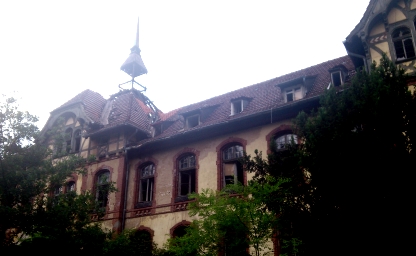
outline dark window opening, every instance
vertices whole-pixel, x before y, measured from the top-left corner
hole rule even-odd
[[[341,72],[337,71],[339,72],[335,72],[331,73],[332,84],[335,86],[339,86],[343,84],[342,81]]]
[[[187,232],[186,233],[187,226],[180,226],[178,227],[173,231],[172,236],[173,238],[177,238],[185,236]]]
[[[74,145],[74,152],[78,152],[80,151],[81,141],[81,130],[76,130],[74,136],[75,140]]]
[[[154,179],[155,167],[153,164],[149,164],[141,169],[140,172],[140,178],[139,191],[140,189],[139,198],[139,202],[151,202],[153,199],[154,183]]]
[[[72,141],[72,129],[70,128],[65,131],[65,147],[66,153],[70,153],[71,151],[72,143],[71,145]]]
[[[178,165],[179,169],[178,180],[178,198],[174,201],[181,201],[188,200],[187,195],[188,197],[188,194],[196,192],[196,168],[195,170],[196,165],[195,156],[193,155],[189,155],[180,159]]]
[[[152,255],[153,246],[151,234],[148,231],[144,230],[138,230],[132,235],[131,240],[132,247],[135,248],[136,255]]]
[[[237,114],[243,112],[246,107],[247,107],[248,103],[248,101],[246,100],[236,100],[231,103],[231,115]]]
[[[416,56],[411,33],[409,28],[403,27],[394,31],[392,35],[396,56],[396,60],[399,61],[415,57]]]
[[[66,188],[66,193],[71,192],[75,192],[75,182],[73,181],[71,181],[67,183]]]
[[[302,97],[302,91],[300,87],[296,87],[296,88],[287,89],[285,92],[286,98],[286,102],[290,102],[301,99]]]
[[[61,186],[56,186],[54,189],[54,196],[60,196],[58,195],[62,194],[63,190],[63,187]]]
[[[192,128],[198,126],[200,123],[200,117],[199,115],[196,115],[188,117],[186,119],[186,127],[188,128]]]
[[[225,148],[222,153],[223,159],[222,169],[223,181],[223,186],[231,184],[240,184],[244,185],[244,174],[242,165],[239,161],[243,155],[243,147],[240,145],[233,145]]]

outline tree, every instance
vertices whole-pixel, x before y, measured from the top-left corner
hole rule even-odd
[[[415,98],[409,91],[407,85],[407,76],[384,55],[379,66],[373,65],[370,73],[358,72],[348,86],[341,88],[332,88],[322,97],[320,106],[315,112],[299,114],[295,122],[297,134],[302,137],[304,142],[297,152],[299,165],[312,175],[310,183],[313,189],[313,199],[309,209],[311,217],[307,223],[303,223],[305,231],[303,238],[308,255],[349,255],[353,254],[380,255],[396,255],[411,242],[408,235],[403,230],[414,222],[410,215],[414,195],[413,186],[415,152],[413,146],[415,139],[416,112]]]
[[[272,249],[270,243],[276,220],[274,214],[267,210],[263,202],[252,196],[255,186],[228,185],[224,191],[214,191],[210,189],[204,189],[201,193],[191,195],[196,200],[189,204],[189,215],[197,217],[187,229],[184,236],[173,238],[168,241],[168,249],[175,255],[218,255],[218,252],[228,255],[249,255],[248,250],[250,246],[254,251],[254,255],[259,255]]]
[[[38,118],[26,112],[19,111],[16,100],[8,97],[0,107],[0,244],[3,250],[44,250],[43,245],[69,246],[73,252],[81,253],[94,252],[103,245],[106,235],[97,224],[92,224],[91,214],[95,213],[99,217],[104,214],[100,211],[93,195],[87,192],[80,195],[69,193],[55,197],[50,196],[55,187],[65,185],[66,178],[75,172],[83,173],[83,165],[86,160],[73,155],[69,155],[57,159],[51,158],[52,152],[44,143],[34,143],[36,139],[41,142],[41,138],[37,138],[38,130],[35,124]]]

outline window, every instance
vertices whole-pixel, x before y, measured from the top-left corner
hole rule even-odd
[[[67,183],[66,188],[66,193],[71,192],[75,192],[75,182],[73,181],[71,181]]]
[[[293,142],[296,144],[298,144],[297,135],[293,134],[283,134],[285,135],[278,136],[275,140],[278,151],[279,150],[285,149],[287,144],[290,144],[293,138]]]
[[[54,196],[58,196],[62,194],[63,190],[63,187],[61,186],[56,186],[54,189]]]
[[[66,153],[70,153],[71,152],[72,142],[72,130],[73,129],[69,128],[65,131],[65,147]]]
[[[393,42],[396,55],[396,60],[399,61],[415,57],[415,52],[414,48],[413,41],[410,29],[405,27],[404,27],[397,29],[393,32],[392,37]]]
[[[96,187],[96,199],[98,203],[100,208],[105,208],[107,205],[108,201],[108,197],[110,186],[110,174],[109,170],[101,172],[98,176],[97,174]]]
[[[178,197],[176,201],[179,201],[188,200],[187,195],[196,191],[196,183],[195,175],[196,171],[196,162],[195,155],[188,155],[179,159],[178,164],[179,173],[178,178]]]
[[[74,152],[78,152],[80,151],[81,143],[81,130],[76,130],[74,134]]]
[[[234,115],[243,112],[245,108],[246,108],[248,104],[248,100],[243,99],[239,99],[241,100],[238,100],[231,102],[231,115]]]
[[[294,87],[286,89],[285,92],[284,97],[285,95],[285,102],[290,102],[298,100],[303,98],[303,92],[302,87],[298,86],[299,87]]]
[[[222,160],[223,164],[222,168],[223,180],[223,187],[229,184],[237,184],[239,183],[244,184],[244,178],[242,165],[239,161],[240,158],[243,157],[243,146],[236,144],[235,145],[227,146],[223,149],[222,154]]]
[[[155,167],[153,163],[149,163],[141,168],[139,174],[140,178],[139,185],[139,190],[138,207],[150,207],[153,199],[154,183],[154,181]]]
[[[198,114],[199,115],[194,115],[187,117],[186,118],[186,128],[192,128],[198,126],[200,123],[200,115]]]
[[[336,71],[338,72],[332,72],[331,75],[331,81],[333,86],[339,86],[343,84],[342,74],[341,71]]]

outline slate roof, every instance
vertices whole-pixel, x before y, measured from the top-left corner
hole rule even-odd
[[[278,86],[291,81],[307,77],[312,78],[313,82],[303,100],[317,96],[323,93],[329,85],[331,79],[329,70],[340,65],[344,66],[350,73],[354,71],[354,66],[349,56],[345,56],[332,60],[256,84],[249,86],[193,104],[179,108],[164,114],[153,105],[147,97],[140,92],[134,89],[128,90],[123,90],[113,95],[107,100],[97,93],[90,90],[85,90],[61,106],[57,110],[76,103],[82,103],[87,116],[101,125],[89,134],[97,133],[123,125],[128,125],[136,128],[148,135],[148,139],[141,143],[148,142],[184,132],[185,117],[190,114],[201,113],[201,124],[189,129],[185,129],[186,131],[199,129],[221,123],[230,121],[291,103],[285,103],[281,94],[281,88]],[[234,115],[230,115],[231,101],[244,98],[248,100],[248,104],[244,111]],[[164,131],[153,138],[151,136],[151,126],[157,126],[163,124]],[[157,121],[152,123],[151,116],[158,116]]]

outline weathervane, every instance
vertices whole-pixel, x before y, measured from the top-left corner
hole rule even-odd
[[[125,84],[131,83],[132,88],[134,88],[134,84],[135,84],[139,85],[142,89],[142,91],[146,91],[146,87],[142,85],[135,81],[135,77],[142,75],[147,73],[147,70],[144,64],[140,54],[139,41],[139,22],[138,20],[137,29],[136,40],[136,44],[131,48],[131,52],[129,56],[126,60],[121,66],[121,70],[128,74],[130,77],[131,75],[131,80],[121,84],[119,84],[119,88],[122,89],[121,86]]]

